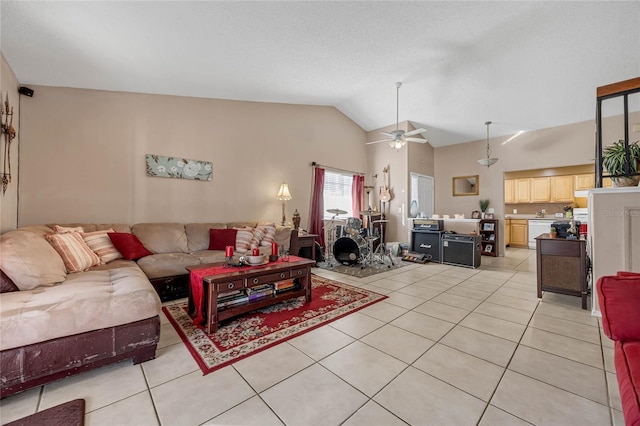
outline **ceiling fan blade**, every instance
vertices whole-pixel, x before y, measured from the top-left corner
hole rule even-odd
[[[391,139],[383,139],[381,140],[374,141],[368,142],[366,142],[365,145],[376,144],[376,143],[385,142],[389,142],[393,140]]]
[[[379,133],[390,138],[392,138],[395,136],[392,133],[382,132]]]
[[[405,140],[411,142],[424,143],[428,142],[428,140],[420,138],[414,138],[408,137],[410,138],[405,138]]]
[[[426,132],[426,129],[422,128],[421,128],[405,133],[404,136],[411,136]]]

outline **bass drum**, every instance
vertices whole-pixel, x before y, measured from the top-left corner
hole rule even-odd
[[[358,263],[360,257],[365,255],[367,250],[366,241],[358,236],[355,239],[347,237],[343,237],[336,240],[333,249],[335,259],[340,263],[346,265],[350,265]]]

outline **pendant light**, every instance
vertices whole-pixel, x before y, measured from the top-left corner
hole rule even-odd
[[[487,141],[486,150],[486,158],[481,159],[476,161],[481,165],[484,166],[489,167],[494,164],[498,161],[498,158],[490,158],[491,148],[490,150],[489,139],[489,127],[492,122],[490,121],[486,121],[485,124],[487,127],[487,134],[486,143]]]

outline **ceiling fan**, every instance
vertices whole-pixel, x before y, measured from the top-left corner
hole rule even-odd
[[[426,143],[427,139],[410,137],[427,131],[423,127],[409,132],[399,129],[399,90],[402,84],[401,82],[396,82],[397,100],[396,128],[397,129],[391,132],[381,132],[382,135],[386,136],[388,138],[365,143],[368,145],[383,142],[388,142],[390,147],[398,149],[404,146],[407,141],[421,143]]]

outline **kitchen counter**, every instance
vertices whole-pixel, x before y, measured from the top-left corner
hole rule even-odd
[[[534,214],[507,214],[505,215],[505,219],[517,219],[538,220],[562,220],[566,218],[564,217],[558,218],[553,215],[555,214],[551,214],[547,213],[544,217],[538,217]]]

